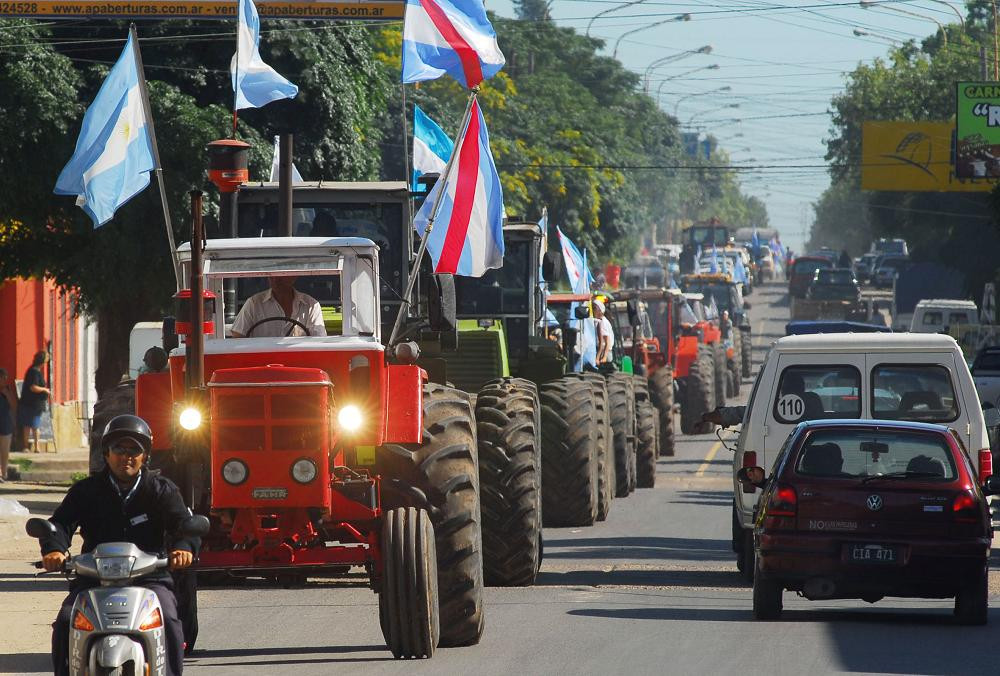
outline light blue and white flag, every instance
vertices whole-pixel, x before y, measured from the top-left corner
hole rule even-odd
[[[287,98],[293,98],[297,95],[298,87],[279,74],[262,60],[259,51],[259,17],[252,0],[239,0],[237,51],[231,60],[231,70],[232,84],[235,94],[234,110],[263,106],[274,101]]]
[[[54,190],[56,194],[77,196],[77,205],[84,209],[97,227],[112,219],[117,209],[149,185],[151,171],[155,169],[155,161],[147,125],[148,113],[143,105],[139,79],[140,75],[133,48],[133,39],[130,35],[118,60],[109,73],[91,106],[86,111],[74,153],[60,174]]]
[[[421,176],[428,173],[437,173],[443,176],[448,161],[454,147],[453,141],[436,122],[424,113],[418,106],[414,106],[413,166],[412,189],[417,191],[417,179]]]
[[[505,58],[498,46],[496,33],[488,19],[483,0],[406,0],[402,48],[402,83],[410,83],[435,79],[446,73],[470,90],[493,76],[504,66]]]
[[[573,242],[557,227],[557,232],[566,270],[573,292],[580,294],[590,294],[590,283],[594,280],[586,264],[586,259]]]

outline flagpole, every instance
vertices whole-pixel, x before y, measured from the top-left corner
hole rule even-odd
[[[404,177],[412,192],[415,188],[412,184],[412,170],[410,165],[409,146],[409,138],[407,128],[407,110],[405,88],[405,84],[400,83],[401,93],[401,101],[402,109],[401,113],[402,123],[403,149]]]
[[[410,271],[405,292],[402,297],[399,311],[389,338],[388,345],[393,345],[402,326],[404,315],[411,304],[410,300],[415,282],[419,274],[420,265],[427,246],[427,242],[430,234],[442,200],[442,194],[454,165],[455,158],[460,149],[459,143],[463,139],[470,121],[472,108],[478,92],[478,87],[471,89],[470,95],[456,142],[444,171],[437,183],[441,186],[433,203],[432,208],[417,251],[413,265]],[[417,214],[413,214],[414,220]]]
[[[168,242],[170,248],[177,289],[180,290],[182,286],[181,268],[173,231],[160,159],[154,124],[151,111],[148,92],[135,24],[133,22],[129,29],[135,61],[137,66],[138,83],[146,124],[148,128],[154,162],[154,169],[161,198],[161,204]]]
[[[238,78],[239,70],[239,36],[240,14],[240,0],[236,0],[237,8],[237,32],[236,36],[237,40],[236,51],[234,57],[234,71],[233,76]],[[235,139],[237,135],[238,114],[237,109],[237,87],[234,87],[233,100],[232,127],[231,138]]]

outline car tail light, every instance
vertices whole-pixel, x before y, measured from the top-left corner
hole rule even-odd
[[[773,517],[792,517],[796,516],[797,508],[797,494],[794,488],[790,486],[782,484],[778,484],[771,496],[768,506],[766,515]]]
[[[981,449],[979,452],[979,483],[982,484],[987,478],[991,476],[993,472],[992,461],[992,453],[990,449]]]
[[[978,523],[980,516],[976,499],[970,493],[959,493],[952,502],[952,512],[957,523]]]

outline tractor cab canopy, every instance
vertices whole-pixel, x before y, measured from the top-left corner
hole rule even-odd
[[[295,277],[295,289],[310,296],[320,303],[328,337],[301,337],[294,341],[338,342],[339,337],[354,337],[378,344],[380,337],[380,314],[378,276],[378,248],[370,239],[351,237],[262,237],[251,239],[207,240],[203,256],[204,287],[217,296],[214,310],[215,334],[208,338],[223,339],[230,337],[231,325],[225,325],[226,303],[235,304],[237,314],[252,295],[269,289],[269,277]],[[191,288],[191,243],[184,243],[178,249],[185,287]],[[275,338],[251,338],[244,340],[273,342]]]
[[[727,310],[733,318],[744,313],[744,301],[741,290],[740,285],[732,281],[730,275],[718,274],[697,274],[682,277],[682,286],[685,291],[700,293],[705,297],[713,299],[719,311]]]

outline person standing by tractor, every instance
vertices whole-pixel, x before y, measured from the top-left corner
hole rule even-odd
[[[26,372],[23,380],[19,404],[17,421],[21,432],[21,447],[27,451],[39,452],[39,432],[42,416],[51,391],[46,385],[46,380],[41,368],[48,362],[48,353],[44,351],[38,351],[34,356],[32,364]],[[34,447],[29,447],[29,429],[33,432]]]
[[[133,415],[119,415],[109,422],[101,438],[101,445],[106,463],[105,471],[74,483],[49,521],[56,527],[55,535],[41,540],[42,564],[47,572],[59,572],[67,559],[73,535],[78,526],[83,538],[82,553],[91,552],[97,545],[108,542],[130,542],[146,552],[168,551],[171,571],[189,567],[200,546],[200,537],[170,537],[190,515],[175,484],[144,466],[152,445],[152,432],[143,419]],[[154,592],[160,601],[165,631],[168,672],[174,675],[182,674],[184,639],[171,576],[162,570],[136,581]],[[70,589],[53,624],[52,649],[54,671],[57,676],[69,673],[68,650],[70,614],[77,594],[100,583],[92,578],[79,577],[70,582]]]
[[[614,334],[612,325],[610,321],[605,315],[605,306],[602,300],[595,298],[592,303],[594,311],[594,319],[597,331],[597,363],[599,364],[611,362],[613,357]]]
[[[16,392],[6,370],[0,367],[0,483],[6,482],[8,475],[9,454],[14,432],[14,424],[18,401]]]

